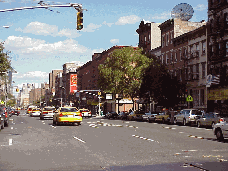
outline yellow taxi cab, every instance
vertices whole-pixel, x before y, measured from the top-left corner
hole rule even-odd
[[[60,125],[62,123],[69,124],[80,125],[82,120],[82,115],[80,111],[75,107],[61,107],[57,109],[53,117],[53,125]]]
[[[146,114],[139,111],[133,111],[128,115],[127,116],[127,120],[141,120],[142,122],[143,118],[143,115]]]
[[[33,116],[39,117],[41,113],[41,109],[39,108],[33,108],[31,113],[30,114],[31,117],[35,117]]]
[[[32,113],[32,110],[37,107],[33,106],[29,106],[27,110],[28,115],[29,114]]]

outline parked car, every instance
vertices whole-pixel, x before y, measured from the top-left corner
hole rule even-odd
[[[126,111],[123,111],[118,114],[118,119],[125,120],[127,119],[127,115],[130,114]]]
[[[187,124],[196,124],[196,121],[198,118],[203,116],[203,112],[197,109],[185,109],[181,110],[179,114],[175,115],[174,120],[174,124],[179,123],[183,123],[181,124],[185,126]]]
[[[106,115],[106,118],[111,119],[112,118],[113,119],[117,119],[118,115],[116,112],[112,111],[110,113],[109,111]]]
[[[81,111],[82,117],[92,117],[92,114],[90,110],[86,109],[82,108],[84,109],[79,109],[80,113]]]
[[[2,129],[4,129],[4,127],[8,127],[9,123],[9,116],[7,112],[6,107],[3,105],[1,105],[0,108],[0,113],[2,116],[1,117],[3,118],[4,122]]]
[[[143,113],[142,113],[139,111],[133,111],[127,116],[127,120],[141,120],[142,122],[143,118],[142,116],[145,114]]]
[[[219,121],[220,117],[217,117],[219,116],[215,113],[207,113],[198,119],[196,121],[198,127],[205,126],[209,126],[213,128],[215,124],[217,124]]]
[[[156,122],[169,123],[170,122],[170,118],[171,118],[169,113],[166,111],[162,111],[164,112],[159,112],[158,114],[154,116],[154,121]]]
[[[82,116],[80,111],[75,107],[60,107],[55,113],[53,117],[53,125],[60,125],[61,123],[70,124],[68,123],[73,124],[80,125],[82,121]]]
[[[44,107],[41,112],[40,115],[40,120],[47,119],[45,118],[49,118],[53,119],[53,116],[55,111],[55,107],[46,106],[48,107]]]
[[[4,129],[4,117],[1,113],[0,111],[0,130],[3,129]]]
[[[220,118],[219,123],[215,124],[213,128],[213,132],[217,139],[218,140],[220,141],[224,139],[224,138],[228,138],[228,125],[227,121],[223,118]]]
[[[154,122],[155,120],[155,116],[159,114],[159,112],[148,112],[147,114],[146,112],[144,116],[143,114],[143,120],[147,120],[149,122]]]

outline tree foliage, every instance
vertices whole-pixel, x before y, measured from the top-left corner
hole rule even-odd
[[[142,84],[140,91],[141,96],[150,94],[154,101],[158,102],[159,105],[167,107],[173,107],[177,104],[178,104],[180,99],[178,95],[185,90],[185,85],[178,80],[177,77],[172,77],[169,72],[165,65],[163,65],[160,61],[155,58],[157,57],[153,57],[154,61],[148,68],[144,74],[144,76]]]
[[[5,72],[10,69],[12,69],[11,65],[11,61],[9,56],[7,55],[11,52],[8,52],[4,53],[3,50],[4,48],[2,43],[0,43],[0,72]]]
[[[121,49],[115,49],[105,61],[104,64],[100,64],[98,68],[99,70],[99,75],[98,84],[101,89],[107,92],[110,92],[116,94],[122,94],[127,97],[129,97],[132,99],[138,96],[139,94],[139,90],[141,86],[143,75],[144,72],[151,62],[152,61],[148,57],[143,54],[141,49],[135,49],[132,47],[125,47]]]

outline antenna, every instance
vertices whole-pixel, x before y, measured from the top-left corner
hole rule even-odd
[[[171,17],[174,18],[178,18],[184,21],[187,21],[192,18],[194,11],[191,5],[190,5],[186,3],[181,3],[177,5],[172,9],[171,13]]]

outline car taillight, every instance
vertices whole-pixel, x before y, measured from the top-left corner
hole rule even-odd
[[[48,112],[43,112],[43,114],[48,114]]]
[[[7,112],[5,112],[5,117],[7,117]]]
[[[61,112],[59,116],[62,117],[63,115]]]
[[[82,112],[80,112],[79,116],[83,117],[82,116]]]
[[[220,118],[219,122],[224,122],[225,121],[224,118]]]

